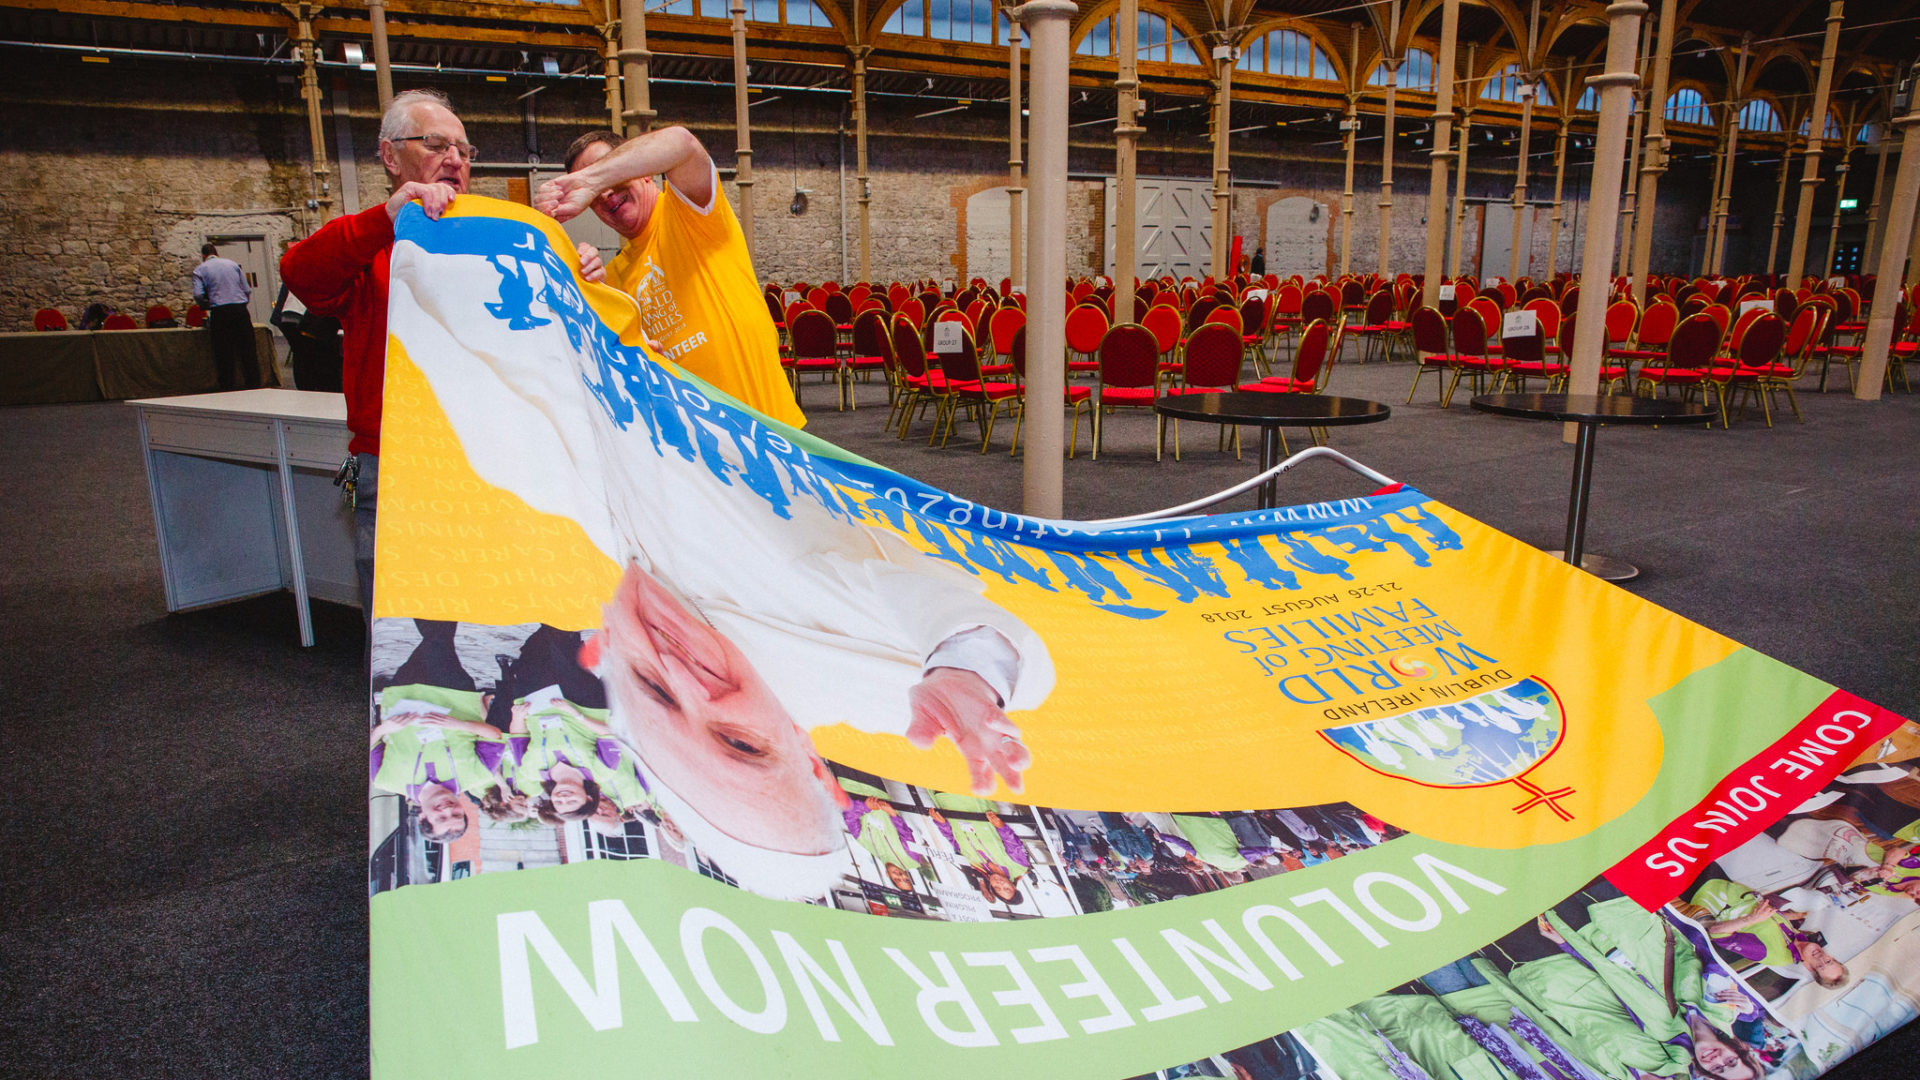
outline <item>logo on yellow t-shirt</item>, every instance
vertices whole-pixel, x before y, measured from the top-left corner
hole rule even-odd
[[[666,281],[664,271],[649,258],[635,290],[635,297],[640,307],[643,327],[647,336],[656,341],[666,342],[669,335],[681,328],[685,320]]]

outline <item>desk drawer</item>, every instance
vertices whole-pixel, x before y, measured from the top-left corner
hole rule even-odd
[[[232,459],[271,463],[277,460],[272,419],[243,419],[150,410],[143,410],[146,420],[148,445],[153,449]]]
[[[343,423],[323,423],[286,421],[286,442],[289,461],[292,466],[336,470],[349,452],[350,433]]]

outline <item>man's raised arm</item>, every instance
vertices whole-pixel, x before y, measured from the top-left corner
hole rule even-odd
[[[644,134],[624,143],[590,166],[543,183],[534,198],[534,208],[564,223],[587,209],[600,193],[625,182],[663,173],[670,184],[696,206],[708,206],[714,194],[714,171],[710,157],[701,141],[684,127],[672,126]]]

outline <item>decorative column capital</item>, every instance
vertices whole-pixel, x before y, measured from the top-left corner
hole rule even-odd
[[[1039,19],[1070,19],[1079,12],[1079,6],[1071,0],[1030,0],[1026,3],[1007,9],[1009,18],[1016,21],[1029,22]]]

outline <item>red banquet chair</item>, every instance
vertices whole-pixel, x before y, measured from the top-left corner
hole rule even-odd
[[[1098,345],[1098,382],[1093,404],[1093,456],[1096,461],[1102,444],[1104,414],[1108,409],[1121,407],[1152,408],[1157,396],[1157,344],[1152,334],[1138,324],[1121,324],[1109,328]],[[1160,433],[1163,441],[1165,419],[1158,416]],[[1156,461],[1161,457],[1157,448]]]
[[[842,292],[829,292],[824,299],[823,310],[833,318],[837,327],[850,330],[854,312],[854,301]]]
[[[1827,377],[1831,365],[1838,363],[1846,369],[1850,391],[1856,386],[1859,368],[1865,349],[1859,344],[1842,344],[1837,339],[1837,328],[1840,318],[1839,305],[1829,296],[1812,296],[1802,306],[1819,306],[1826,310],[1825,330],[1814,348],[1814,356],[1821,361],[1818,391],[1825,393]]]
[[[1064,334],[1069,356],[1067,367],[1069,373],[1095,371],[1099,369],[1098,352],[1111,323],[1106,310],[1101,305],[1083,303],[1075,306],[1067,315]],[[1076,354],[1083,359],[1073,359]]]
[[[927,309],[923,300],[918,297],[908,297],[893,306],[894,314],[905,318],[913,324],[917,329],[926,322],[927,314]]]
[[[975,324],[959,309],[947,304],[936,310],[928,323],[923,330],[923,336],[929,349],[933,348],[937,324],[951,322],[959,323],[970,336],[976,332]]]
[[[1662,301],[1650,301],[1640,318],[1633,347],[1610,348],[1607,356],[1628,362],[1637,360],[1646,363],[1663,357],[1672,334],[1680,319],[1679,310],[1674,304]]]
[[[1244,337],[1236,333],[1230,323],[1209,322],[1197,328],[1188,339],[1178,386],[1169,388],[1166,393],[1171,396],[1236,390],[1244,365]],[[1179,420],[1174,420],[1174,450],[1176,461],[1180,459]],[[1163,452],[1165,424],[1163,420],[1158,431],[1159,452]],[[1238,429],[1234,427],[1236,457],[1239,453]],[[1223,447],[1227,431],[1223,426],[1220,435]]]
[[[1884,382],[1887,392],[1892,393],[1896,376],[1905,391],[1911,393],[1912,389],[1906,368],[1907,363],[1920,355],[1920,302],[1911,302],[1904,299],[1896,302],[1894,326],[1896,334],[1890,346]]]
[[[1610,304],[1604,311],[1604,348],[1610,355],[1626,347],[1633,336],[1640,317],[1640,309],[1629,299],[1621,299]]]
[[[1300,310],[1300,320],[1302,325],[1318,320],[1330,322],[1335,318],[1339,307],[1339,298],[1337,294],[1326,289],[1310,290],[1304,295]]]
[[[1269,362],[1265,349],[1265,343],[1271,312],[1271,304],[1266,297],[1250,297],[1240,302],[1239,311],[1242,327],[1243,345],[1254,353],[1258,367],[1264,372]]]
[[[983,297],[976,296],[964,305],[964,309],[969,325],[976,327],[980,327],[991,309],[991,303]]]
[[[1290,282],[1279,286],[1272,292],[1271,299],[1274,311],[1271,321],[1276,335],[1284,335],[1301,323],[1301,307],[1304,300],[1304,291],[1299,284]]]
[[[1550,391],[1565,382],[1569,369],[1564,361],[1548,358],[1546,351],[1548,336],[1544,320],[1536,321],[1536,332],[1530,335],[1518,334],[1503,337],[1503,367],[1496,388],[1496,393],[1511,384],[1524,393],[1528,378],[1546,379]]]
[[[1019,439],[1028,403],[1025,384],[1026,370],[1026,327],[1022,325],[1013,331],[1006,356],[1014,370],[1020,390],[1010,456],[1017,453]],[[1068,384],[1063,387],[1063,401],[1071,411],[1072,424],[1069,441],[1069,458],[1074,457],[1077,447],[1077,435],[1081,412],[1088,407],[1094,388],[1084,384]]]
[[[1560,352],[1558,344],[1562,315],[1559,304],[1549,296],[1542,296],[1528,301],[1523,305],[1523,309],[1534,312],[1540,324],[1544,351],[1550,354]]]
[[[1010,303],[993,310],[987,318],[987,337],[995,362],[983,366],[983,373],[991,377],[1000,377],[1013,373],[1013,362],[1011,356],[1014,336],[1026,325],[1025,311]]]
[[[901,391],[889,416],[888,425],[890,429],[898,422],[900,440],[906,439],[913,418],[929,404],[938,406],[946,391],[944,373],[930,366],[919,328],[903,315],[896,315],[892,324],[891,341],[894,359],[898,369]]]
[[[864,311],[854,317],[851,335],[852,354],[844,360],[846,379],[856,374],[865,376],[876,370],[887,372],[889,401],[893,400],[897,389],[892,374],[894,368],[890,336],[887,332],[885,315],[876,309]],[[849,409],[858,408],[850,386],[846,398]]]
[[[800,399],[802,374],[812,373],[830,375],[839,390],[841,397],[839,407],[844,410],[848,391],[843,364],[838,353],[837,333],[832,316],[820,310],[807,309],[791,312],[788,327],[790,345],[789,355],[782,360],[794,389],[797,405]]]
[[[123,313],[116,312],[107,317],[102,328],[106,330],[130,330],[137,329],[137,325],[131,317]]]
[[[972,333],[963,329],[959,350],[941,354],[940,359],[946,383],[946,392],[941,401],[942,411],[936,415],[935,432],[943,449],[954,431],[958,413],[964,408],[972,413],[981,431],[981,454],[987,451],[996,418],[1003,407],[1010,418],[1016,415],[1023,388],[1011,381],[991,381],[982,377]]]
[[[1495,295],[1481,294],[1468,301],[1466,305],[1481,314],[1483,323],[1487,325],[1490,332],[1501,325],[1504,309]]]
[[[1488,329],[1482,315],[1470,306],[1464,304],[1455,314],[1451,322],[1451,335],[1453,352],[1449,359],[1453,377],[1446,390],[1441,402],[1443,408],[1448,407],[1461,379],[1470,375],[1473,380],[1473,393],[1481,393],[1486,376],[1499,372],[1504,366],[1501,360],[1490,355],[1487,346]]]
[[[1726,372],[1720,384],[1722,396],[1732,387],[1741,390],[1741,412],[1750,398],[1758,397],[1762,405],[1767,427],[1773,427],[1771,395],[1768,391],[1768,379],[1777,380],[1783,367],[1790,374],[1793,366],[1785,361],[1783,351],[1789,336],[1789,326],[1772,312],[1765,312],[1746,326],[1738,345],[1733,348],[1734,365],[1729,369],[1717,369],[1715,375]]]
[[[1223,304],[1212,309],[1201,324],[1220,324],[1227,325],[1242,335],[1243,346],[1246,342],[1245,338],[1243,317],[1239,308],[1230,304]]]
[[[194,303],[187,308],[184,317],[184,325],[188,328],[199,328],[204,326],[206,322],[206,311],[199,304]]]
[[[170,307],[162,304],[156,304],[148,307],[144,315],[144,323],[147,328],[175,328],[178,324]]]
[[[1724,337],[1728,332],[1732,319],[1731,310],[1724,305],[1714,304],[1709,304],[1703,312],[1715,321]]]
[[[1391,361],[1394,354],[1393,346],[1396,337],[1405,331],[1408,324],[1394,320],[1394,297],[1388,289],[1379,289],[1366,302],[1360,325],[1349,328],[1349,332],[1359,335],[1366,344],[1361,357],[1363,363],[1371,361],[1377,348]]]
[[[1656,388],[1679,388],[1684,398],[1699,388],[1704,396],[1705,388],[1715,385],[1709,380],[1723,337],[1722,329],[1715,320],[1703,313],[1688,317],[1680,323],[1669,343],[1667,354],[1660,363],[1647,365],[1639,373],[1635,391],[1651,397]],[[1719,403],[1723,426],[1725,422],[1725,403],[1723,398]]]
[[[1527,379],[1537,378],[1546,380],[1550,391],[1566,382],[1569,365],[1562,359],[1549,357],[1549,343],[1558,333],[1561,325],[1557,308],[1551,299],[1543,298],[1529,303],[1523,310],[1531,312],[1535,317],[1535,334],[1502,335],[1504,365],[1496,393],[1511,384],[1524,393]]]
[[[1291,374],[1270,376],[1259,381],[1242,385],[1239,390],[1265,392],[1311,394],[1323,391],[1330,376],[1332,365],[1340,343],[1342,332],[1325,321],[1316,319],[1303,328],[1299,347],[1295,352]]]
[[[1186,326],[1189,332],[1205,322],[1215,309],[1220,306],[1220,299],[1209,294],[1196,296],[1187,306],[1185,314]]]
[[[69,325],[63,313],[53,308],[43,308],[36,311],[33,320],[33,330],[38,331],[64,331],[69,329]]]
[[[1332,367],[1341,349],[1345,331],[1343,319],[1330,327],[1326,320],[1315,320],[1302,329],[1300,344],[1295,355],[1291,374],[1287,376],[1271,376],[1256,383],[1242,385],[1239,390],[1279,393],[1317,394],[1323,392],[1329,380]],[[1325,428],[1310,427],[1309,432],[1316,445],[1324,445],[1328,434]],[[1290,454],[1284,432],[1279,433],[1282,454]]]
[[[792,322],[800,312],[808,310],[818,310],[807,301],[803,299],[798,299],[787,305],[784,312],[784,318],[778,321],[784,326],[790,327]]]
[[[1159,351],[1158,370],[1162,375],[1175,376],[1182,370],[1181,347],[1184,341],[1182,322],[1177,309],[1169,306],[1156,305],[1149,308],[1140,321],[1154,336]]]
[[[1412,312],[1410,327],[1416,365],[1416,375],[1409,392],[1407,403],[1411,403],[1422,377],[1429,373],[1435,373],[1439,395],[1444,398],[1445,372],[1451,367],[1451,344],[1447,321],[1437,308],[1422,306]]]
[[[1297,327],[1303,327],[1316,320],[1333,322],[1339,310],[1339,294],[1329,289],[1322,289],[1309,287],[1303,296],[1299,311]]]
[[[1359,278],[1348,278],[1340,284],[1341,305],[1344,310],[1359,311],[1367,301],[1366,286]]]

